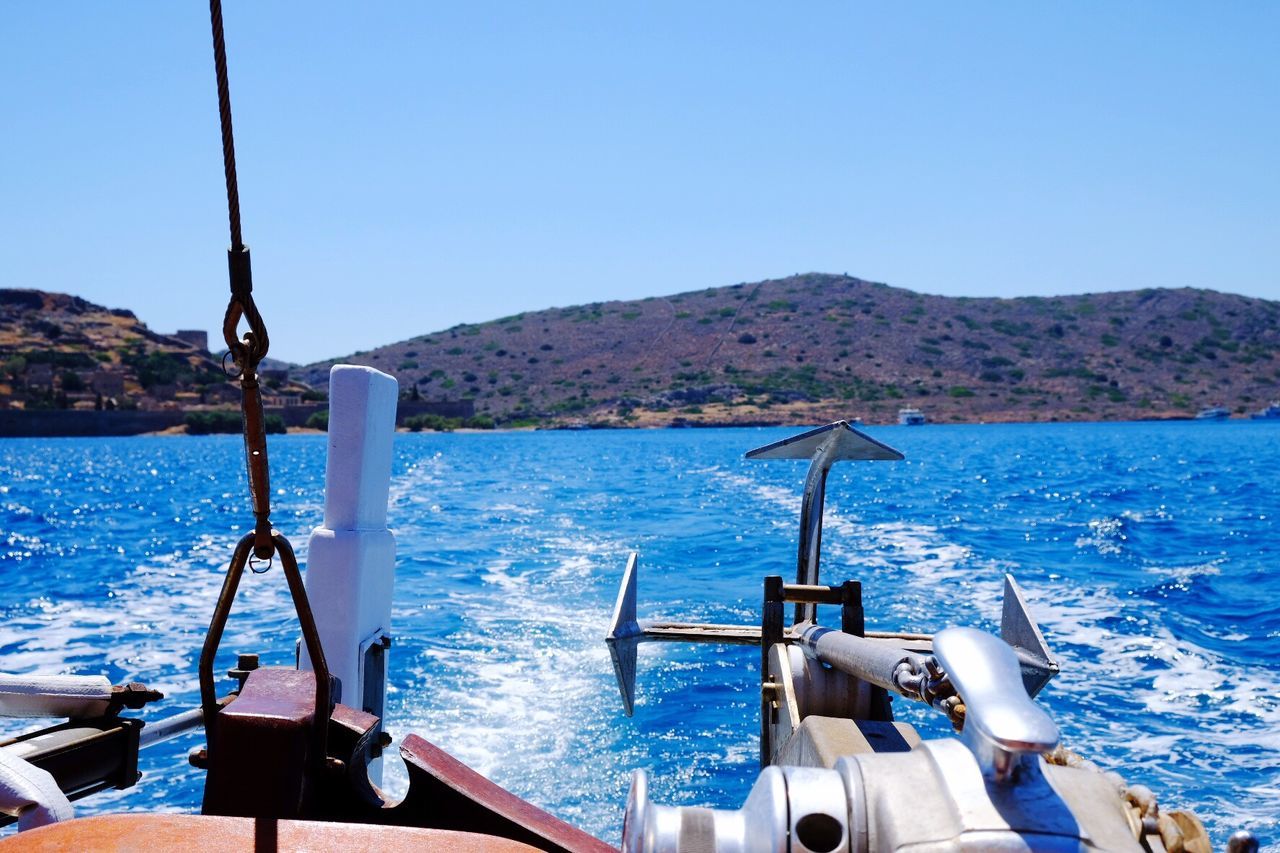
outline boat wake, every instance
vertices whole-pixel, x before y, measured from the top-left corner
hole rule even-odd
[[[649,767],[655,799],[673,804],[736,806],[746,797],[757,766],[756,649],[653,643],[641,648],[635,718],[624,717],[603,637],[628,551],[640,550],[640,617],[743,623],[759,620],[762,576],[794,576],[801,471],[794,465],[742,462],[743,432],[642,432],[635,434],[399,436],[388,521],[399,543],[388,689],[388,729],[398,738],[417,731],[515,792],[605,839],[617,838],[631,769]],[[1102,469],[1087,461],[1106,428],[1017,431],[1018,460],[951,465],[979,442],[963,429],[910,432],[913,441],[942,443],[927,464],[835,468],[825,521],[824,580],[861,579],[869,627],[924,631],[960,624],[998,631],[1002,573],[1015,573],[1063,671],[1041,694],[1071,748],[1159,792],[1164,805],[1195,807],[1219,842],[1239,826],[1274,834],[1280,779],[1280,709],[1271,687],[1280,673],[1268,650],[1280,634],[1278,591],[1263,558],[1280,509],[1231,469],[1190,476],[1211,463],[1126,457],[1138,426],[1119,436]],[[0,566],[20,582],[0,608],[0,654],[5,672],[106,674],[114,683],[141,679],[167,693],[145,716],[166,716],[196,705],[195,661],[245,508],[240,470],[222,463],[242,450],[236,441],[212,438],[177,441],[103,440],[0,446]],[[266,663],[290,664],[297,632],[280,576],[269,574],[244,585],[223,644],[229,664],[237,651],[263,652]],[[202,776],[184,760],[195,736],[143,751],[143,785],[77,803],[81,813],[140,808],[198,810]],[[319,522],[324,463],[319,439],[287,437],[272,450],[291,491],[276,495],[275,515],[305,560],[306,535]],[[895,709],[929,736],[946,734],[941,716],[897,701]],[[1079,433],[1080,457],[1052,450]],[[1267,462],[1254,460],[1239,471],[1263,470]]]

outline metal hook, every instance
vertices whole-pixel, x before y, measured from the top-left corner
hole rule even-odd
[[[272,567],[274,562],[273,557],[266,557],[266,566],[260,569],[256,567],[263,562],[255,556],[252,552],[247,561],[248,567],[252,573],[260,575],[269,571]]]
[[[222,370],[226,376],[232,379],[238,379],[242,374],[238,364],[232,360],[233,369],[228,367],[228,360],[233,358],[233,353],[229,348],[224,354],[222,358]]]

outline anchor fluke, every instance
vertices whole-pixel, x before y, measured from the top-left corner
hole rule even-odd
[[[756,645],[760,644],[761,631],[759,626],[684,622],[665,620],[637,620],[637,595],[638,553],[632,552],[629,556],[619,591],[606,641],[609,648],[626,715],[633,716],[637,667],[637,645],[647,641]]]
[[[827,464],[843,460],[875,460],[896,461],[904,458],[902,453],[878,441],[853,427],[846,421],[841,420],[749,451],[744,455],[749,459],[814,459],[820,452],[824,453]]]
[[[1019,662],[1023,684],[1029,696],[1034,697],[1059,671],[1058,663],[1053,659],[1039,627],[1031,616],[1021,589],[1011,574],[1005,574],[1000,637],[1014,650]]]
[[[626,715],[633,716],[637,657],[637,647],[642,630],[638,624],[636,605],[638,552],[632,552],[629,557],[615,606],[610,628],[606,637]]]

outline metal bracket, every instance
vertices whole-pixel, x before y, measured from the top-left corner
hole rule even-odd
[[[277,534],[272,541],[275,552],[281,557],[281,563],[315,673],[314,702],[315,712],[311,738],[312,746],[308,760],[319,766],[325,761],[328,725],[334,702],[333,697],[341,689],[332,682],[296,558],[288,540]],[[221,709],[214,687],[213,665],[244,569],[254,546],[256,535],[252,532],[242,537],[234,551],[200,655],[198,671],[203,719],[211,753],[218,746],[215,721]]]
[[[140,744],[139,735],[144,723],[140,720],[109,715],[85,720],[74,720],[9,739],[0,739],[0,749],[49,773],[70,801],[110,788],[124,789],[133,786],[140,777],[137,768]],[[17,816],[0,814],[0,828],[17,820]]]

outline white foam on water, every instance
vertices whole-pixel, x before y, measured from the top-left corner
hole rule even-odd
[[[1078,537],[1075,543],[1077,548],[1094,548],[1099,554],[1108,555],[1116,555],[1122,553],[1124,549],[1124,543],[1127,539],[1125,524],[1125,519],[1120,517],[1108,517],[1090,520],[1087,525],[1089,531],[1089,535]]]
[[[1221,574],[1221,564],[1224,560],[1220,559],[1213,561],[1185,566],[1174,566],[1150,565],[1143,567],[1144,572],[1168,578],[1181,585],[1200,577],[1216,576]]]
[[[393,507],[404,502],[415,503],[434,500],[431,488],[441,486],[445,481],[444,473],[448,467],[442,452],[436,452],[432,456],[416,460],[402,471],[393,472],[388,499],[389,506]]]
[[[511,575],[512,560],[493,560],[487,564],[481,577],[485,583],[496,585],[510,592],[524,591],[527,587],[527,583],[523,577]]]
[[[914,574],[917,580],[933,585],[943,585],[955,580],[973,576],[972,565],[965,565],[973,557],[969,548],[945,541],[935,526],[897,522],[861,526],[851,523],[843,523],[838,513],[833,513],[834,528],[847,527],[853,541],[848,547],[862,565],[874,567],[900,567]]]
[[[539,508],[512,503],[505,503],[499,502],[486,505],[486,511],[491,514],[501,516],[516,516],[524,518],[533,518],[539,516],[542,512]]]
[[[431,740],[473,768],[532,801],[597,833],[613,829],[614,807],[591,803],[592,797],[570,792],[602,791],[602,778],[619,765],[610,745],[618,738],[599,711],[602,701],[619,708],[609,652],[603,641],[609,615],[581,606],[584,583],[601,572],[601,560],[623,551],[620,543],[579,531],[572,519],[558,514],[537,527],[521,528],[503,549],[507,555],[486,560],[479,578],[483,585],[450,595],[447,609],[457,615],[458,624],[445,635],[433,639],[420,657],[408,666],[411,685],[392,709],[389,724],[396,733],[413,731]]]
[[[973,575],[972,567],[965,564],[972,556],[969,548],[946,541],[934,526],[899,521],[866,525],[859,517],[843,512],[838,502],[828,499],[823,516],[823,552],[827,562],[863,570],[892,568],[909,570],[918,582],[933,587]],[[793,530],[797,529],[802,500],[796,490],[757,482],[739,474],[721,473],[718,479],[726,485],[748,493],[758,502],[780,511],[773,514],[775,527]]]

